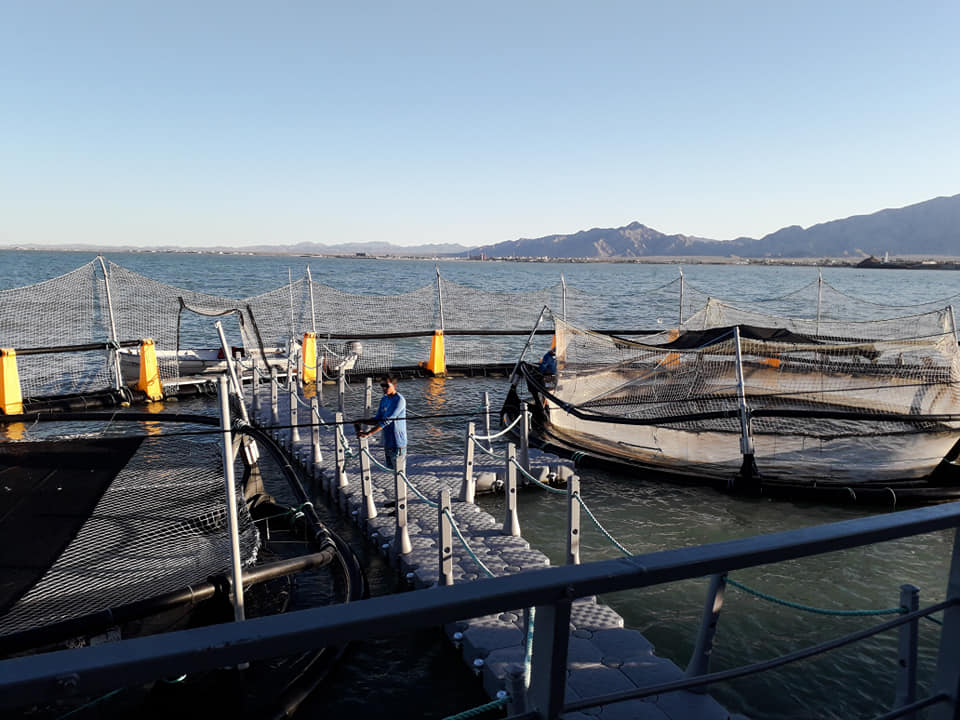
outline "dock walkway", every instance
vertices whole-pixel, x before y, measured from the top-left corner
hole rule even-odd
[[[301,441],[291,443],[289,430],[273,430],[274,435],[328,499],[329,503],[353,519],[365,535],[418,590],[439,584],[439,510],[408,491],[407,526],[412,551],[403,555],[397,550],[394,475],[372,467],[372,495],[378,516],[365,520],[357,457],[348,463],[348,485],[338,488],[334,479],[334,425],[320,433],[324,464],[319,469],[313,465],[310,431],[301,432]],[[685,673],[670,660],[655,656],[652,644],[638,631],[625,628],[622,616],[593,598],[585,598],[573,602],[569,642],[566,702],[682,679]],[[503,533],[504,524],[473,503],[456,501],[463,475],[463,458],[410,454],[406,473],[410,483],[429,499],[438,498],[443,487],[452,493],[451,514],[477,560],[472,558],[454,534],[453,543],[453,577],[456,584],[487,578],[478,560],[496,577],[548,567],[551,561],[522,538]],[[499,691],[509,690],[511,681],[524,667],[527,634],[523,609],[469,619],[445,627],[446,636],[459,649],[466,664],[481,675],[485,691],[494,699]],[[598,717],[607,720],[723,720],[735,718],[707,693],[680,691],[563,715],[570,720],[585,720]],[[562,463],[561,459],[530,449],[531,466]],[[279,394],[279,426],[289,424],[289,394]],[[254,423],[270,427],[269,398],[264,396],[259,416],[251,418]],[[474,472],[502,469],[484,465],[480,456]],[[334,415],[321,407],[323,422],[334,423]],[[354,454],[358,454],[357,444],[347,431]],[[300,408],[300,418],[309,418],[309,411]],[[371,454],[381,457],[380,448],[371,448]]]

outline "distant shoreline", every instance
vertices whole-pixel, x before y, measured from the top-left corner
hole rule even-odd
[[[762,258],[694,256],[603,257],[599,258],[527,257],[467,257],[447,255],[418,255],[358,253],[307,253],[284,250],[268,251],[261,250],[194,248],[69,247],[0,246],[0,251],[31,252],[63,252],[93,254],[123,253],[246,256],[268,256],[341,259],[440,261],[578,264],[596,264],[735,265],[842,267],[869,269],[952,270],[960,270],[960,257],[948,256],[907,256],[892,258],[884,263],[872,257]]]

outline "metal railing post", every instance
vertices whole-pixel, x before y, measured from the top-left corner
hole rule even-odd
[[[320,443],[320,426],[319,403],[318,397],[314,396],[311,400],[311,438],[312,458],[313,474],[315,478],[319,474],[322,461],[322,451]]]
[[[475,482],[473,474],[474,456],[474,445],[475,423],[468,423],[466,432],[464,466],[461,487],[458,499],[463,502],[473,503],[475,500]]]
[[[949,700],[938,704],[931,708],[928,716],[929,720],[952,720],[960,707],[958,703],[960,699],[960,602],[944,610],[936,670],[932,693],[941,692],[948,694]],[[945,600],[960,601],[960,530],[954,530],[954,539],[950,569],[945,596]]]
[[[252,404],[252,411],[255,421],[259,419],[259,414],[261,410],[260,385],[260,362],[255,356],[252,360],[252,375],[251,382]]]
[[[365,383],[364,417],[367,418],[371,417],[372,409],[372,378],[367,377]]]
[[[685,282],[682,267],[679,270],[680,277],[679,300],[679,313],[678,324],[682,325],[683,321],[684,286]]]
[[[369,452],[369,438],[364,436],[359,439],[359,444],[361,475],[361,492],[362,500],[360,514],[360,520],[370,520],[377,517],[378,513],[373,498],[371,464]]]
[[[399,471],[395,468],[394,473],[394,484],[396,503],[396,529],[394,541],[394,549],[398,555],[404,555],[412,552],[412,546],[408,532],[407,515],[407,503],[408,501],[406,484],[401,476]]]
[[[530,472],[529,436],[530,430],[530,413],[528,407],[524,404],[522,410],[522,414],[520,439],[519,462],[525,471]]]
[[[550,605],[539,605],[535,607],[535,622],[533,636],[533,650],[531,659],[530,682],[526,697],[526,709],[535,712],[540,720],[556,720],[563,711],[567,669],[567,657],[570,632],[571,600],[564,599]]]
[[[579,476],[573,475],[567,480],[568,528],[566,546],[566,564],[580,564],[580,504],[578,499],[580,491]]]
[[[278,374],[275,366],[270,366],[270,390],[271,412],[271,424],[276,425],[279,423],[278,392]]]
[[[512,443],[508,445],[506,465],[506,478],[504,490],[505,494],[505,515],[502,532],[503,534],[517,537],[521,535],[517,509],[517,472],[515,463],[516,459],[516,447]]]
[[[344,443],[344,435],[342,431],[343,414],[339,412],[335,414],[336,429],[335,427],[336,447],[336,465],[335,480],[330,485],[328,489],[331,496],[335,498],[339,488],[347,486],[348,482],[346,472],[346,449]]]
[[[438,536],[439,563],[438,584],[444,586],[454,585],[452,545],[453,538],[451,523],[447,513],[452,513],[450,491],[444,486],[441,490],[438,508]]]
[[[221,428],[223,432],[223,453],[224,477],[227,511],[227,519],[231,557],[232,596],[235,621],[244,621],[244,602],[242,576],[242,566],[239,543],[237,509],[237,499],[234,474],[234,459],[229,400],[228,382],[225,375],[220,375],[218,387],[221,419]]]
[[[338,375],[338,403],[337,408],[340,413],[345,413],[345,407],[346,379],[345,370],[341,368]]]
[[[301,441],[298,425],[299,403],[299,395],[296,383],[291,384],[289,393],[290,411],[290,427],[291,425],[290,439],[291,451],[293,448],[293,444]]]
[[[899,708],[917,701],[918,632],[919,620],[915,620],[899,628],[898,649],[898,668],[894,708]],[[909,583],[900,586],[900,610],[907,613],[919,610],[919,589]],[[902,716],[908,720],[914,720],[918,717],[915,712]]]
[[[105,263],[101,254],[97,256],[104,278],[104,285],[105,295],[107,302],[108,315],[110,326],[110,339],[113,344],[110,354],[111,364],[113,365],[116,390],[123,388],[123,381],[118,350],[118,340],[110,287],[109,276]],[[179,364],[175,362],[177,375],[179,378]]]
[[[491,424],[490,407],[489,392],[485,391],[483,394],[484,422],[484,433],[487,438],[491,438]],[[492,451],[493,449],[493,439],[487,439],[487,448]]]
[[[709,663],[713,648],[713,643],[719,618],[723,603],[727,577],[727,573],[719,573],[711,576],[698,635],[694,650],[685,672],[686,677],[694,677],[709,673]],[[703,693],[707,691],[707,686],[701,686],[691,691]]]

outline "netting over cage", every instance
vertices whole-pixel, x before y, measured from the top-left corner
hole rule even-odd
[[[5,550],[1,553],[5,581],[0,591],[0,636],[176,591],[230,569],[230,545],[219,445],[174,438],[86,437],[34,442],[0,443],[0,467],[7,468],[8,495],[18,499],[8,510],[3,527]],[[239,489],[236,497],[241,553],[245,565],[256,561],[259,537]]]
[[[952,331],[871,341],[818,340],[786,330],[740,326],[739,356],[733,328],[718,328],[696,335],[703,343],[691,348],[683,329],[660,337],[661,344],[643,343],[597,334],[555,319],[558,367],[549,419],[554,428],[622,457],[636,456],[659,465],[690,472],[733,467],[740,461],[739,441],[744,429],[740,408],[741,396],[750,414],[750,427],[757,444],[757,458],[784,471],[804,472],[812,461],[832,466],[848,462],[843,453],[859,449],[860,470],[865,463],[873,472],[909,476],[931,471],[957,440],[960,423],[960,353]],[[888,331],[881,322],[875,334]],[[864,438],[882,438],[873,444]]]
[[[99,275],[99,262],[93,261],[62,276],[29,286],[0,291],[0,348],[33,349],[107,342],[110,337],[102,275]],[[107,353],[102,349],[91,351],[53,354],[21,355],[17,360],[22,392],[25,397],[59,395],[110,388],[113,384],[113,376]]]

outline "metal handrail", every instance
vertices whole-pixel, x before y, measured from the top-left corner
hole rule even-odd
[[[644,587],[822,554],[922,534],[960,527],[960,503],[951,503],[766,535],[616,559],[546,569],[424,591],[380,597],[348,605],[319,608],[90,647],[0,661],[0,706],[13,707],[58,695],[58,678],[76,678],[76,686],[90,694],[175,673],[198,671],[345,642],[388,635],[522,607],[537,607],[537,638],[566,638],[570,603],[577,598]],[[960,591],[960,545],[955,543],[944,620],[936,693],[955,687],[960,668],[954,660]],[[546,716],[560,714],[565,680],[566,647],[539,649],[535,638],[531,691],[540,702],[549,691],[551,708],[539,705]],[[551,706],[558,688],[560,707]],[[891,622],[909,620],[907,614]]]

